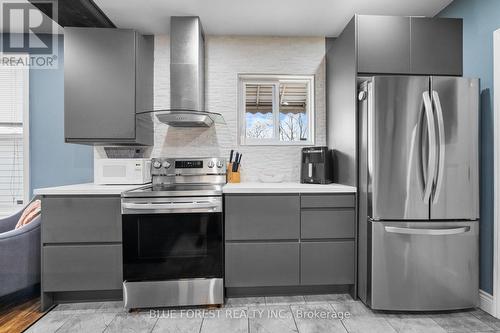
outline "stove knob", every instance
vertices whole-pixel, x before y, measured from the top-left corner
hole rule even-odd
[[[168,161],[164,161],[166,162],[163,162],[163,167],[167,169],[171,166],[171,162],[170,164]]]
[[[212,160],[208,162],[208,166],[209,168],[213,168],[215,165],[215,164]]]
[[[157,169],[159,169],[161,166],[162,165],[160,161],[156,160],[153,162],[153,167]]]
[[[218,162],[217,160],[217,168],[222,168],[223,166],[223,162],[219,160]]]

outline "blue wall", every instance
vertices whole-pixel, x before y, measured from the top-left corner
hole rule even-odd
[[[87,182],[91,182],[93,178],[93,147],[64,143],[64,76],[63,37],[61,36],[58,44],[59,50],[58,54],[59,64],[58,69],[31,69],[29,77],[30,134],[30,168],[31,192],[36,188]]]
[[[464,28],[464,77],[479,77],[481,81],[481,202],[480,213],[481,217],[480,232],[480,288],[489,293],[493,294],[493,187],[493,167],[494,163],[493,148],[493,38],[493,31],[500,29],[500,0],[455,0],[437,16],[463,18]]]

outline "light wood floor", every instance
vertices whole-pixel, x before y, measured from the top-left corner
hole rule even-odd
[[[0,304],[0,333],[15,333],[22,332],[45,314],[40,311],[40,297],[32,295],[24,295],[18,298],[12,299],[1,299]]]

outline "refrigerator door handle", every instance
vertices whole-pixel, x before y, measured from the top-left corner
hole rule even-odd
[[[461,234],[471,231],[469,226],[453,228],[437,229],[429,229],[409,228],[395,227],[389,226],[385,226],[385,231],[389,233],[401,234],[416,235],[427,235],[431,236],[452,235]]]
[[[436,180],[436,186],[435,184],[433,203],[437,203],[441,190],[443,180],[444,176],[445,152],[445,139],[444,120],[442,108],[438,92],[433,90],[432,93],[433,100],[436,112],[438,127],[439,150],[438,165]]]
[[[423,97],[425,112],[427,127],[427,131],[429,148],[428,152],[429,156],[427,163],[427,169],[423,199],[424,202],[428,202],[430,198],[433,186],[433,179],[435,178],[436,166],[436,142],[435,125],[434,118],[432,110],[432,104],[429,92],[425,91],[423,94]]]

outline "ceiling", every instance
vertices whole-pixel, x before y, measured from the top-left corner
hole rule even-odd
[[[438,13],[453,0],[93,0],[118,28],[133,28],[143,33],[152,34],[168,33],[170,16],[200,16],[206,33],[212,35],[261,35],[284,36],[337,36],[349,20],[355,14],[369,14],[415,16],[426,16],[431,17]]]

